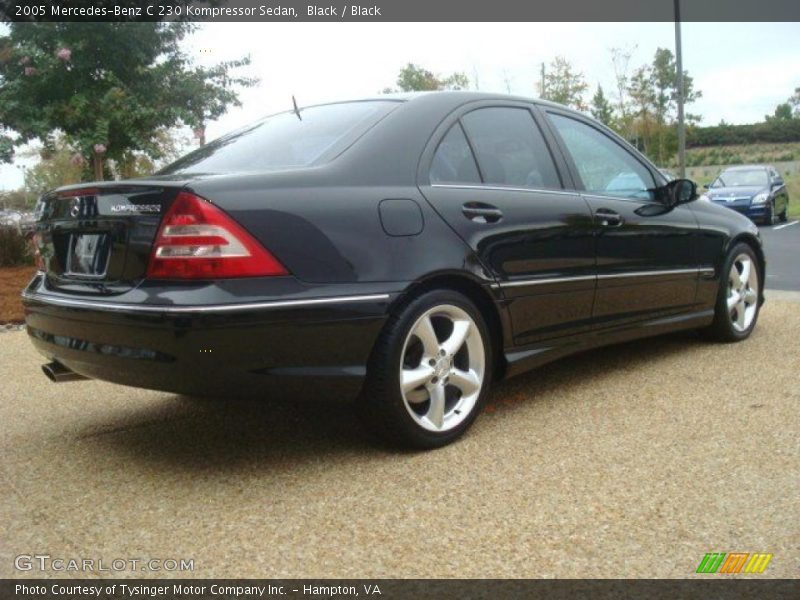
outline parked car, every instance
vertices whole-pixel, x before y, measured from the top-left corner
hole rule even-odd
[[[16,226],[20,223],[22,219],[22,215],[19,211],[11,210],[0,210],[0,225],[9,226]]]
[[[723,170],[712,183],[705,186],[706,191],[705,195],[708,200],[736,211],[747,216],[754,221],[769,225],[775,224],[778,218],[785,223],[787,217],[789,200],[788,191],[780,174],[774,167],[758,165],[732,166]]]
[[[481,412],[492,382],[587,348],[683,329],[701,329],[720,341],[740,341],[751,335],[762,303],[765,262],[758,230],[747,218],[709,202],[696,202],[696,186],[686,179],[669,182],[641,153],[600,123],[556,104],[516,97],[464,92],[440,92],[325,104],[274,115],[196,150],[148,179],[66,186],[46,195],[39,202],[36,240],[40,270],[23,294],[31,343],[50,361],[43,370],[54,381],[95,378],[128,385],[189,394],[303,395],[326,399],[351,395],[370,430],[398,443],[427,448],[444,445],[460,436]]]

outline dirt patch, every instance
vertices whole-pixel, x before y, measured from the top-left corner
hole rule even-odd
[[[36,270],[34,266],[22,266],[14,267],[0,268],[0,324],[21,322],[25,319],[20,296],[21,291],[31,280]]]

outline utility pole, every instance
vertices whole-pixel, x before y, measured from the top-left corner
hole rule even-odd
[[[684,107],[684,79],[682,63],[681,22],[680,17],[680,0],[674,0],[675,20],[675,37],[678,98],[677,99],[678,121],[678,148],[679,170],[679,178],[686,178],[685,159],[685,130]]]

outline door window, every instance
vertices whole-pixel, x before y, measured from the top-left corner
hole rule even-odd
[[[630,153],[608,136],[596,129],[575,119],[551,113],[550,118],[570,153],[587,192],[615,196],[646,199],[652,199],[652,192],[648,191],[656,186],[650,171]]]
[[[481,180],[473,155],[460,124],[456,123],[442,140],[435,153],[430,170],[430,184],[441,183],[460,183],[479,184]]]
[[[523,108],[492,107],[475,110],[465,115],[461,120],[473,146],[484,183],[490,184],[532,188],[561,188],[561,182],[551,155],[543,137],[529,111]]]

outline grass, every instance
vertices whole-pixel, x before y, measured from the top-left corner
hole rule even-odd
[[[784,180],[786,184],[789,196],[789,209],[788,214],[790,218],[796,219],[800,219],[800,174],[784,175]]]
[[[686,163],[688,167],[696,167],[710,165],[722,165],[800,161],[800,143],[733,145],[689,148],[686,152]]]

